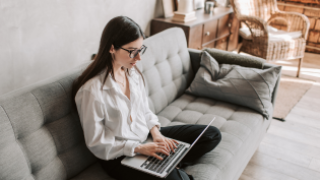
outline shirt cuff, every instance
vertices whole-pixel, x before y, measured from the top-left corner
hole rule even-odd
[[[147,124],[149,131],[155,126],[157,126],[160,131],[161,125],[157,120],[151,120],[150,122],[149,120]]]
[[[124,147],[124,155],[130,157],[132,157],[136,155],[136,153],[134,153],[135,148],[139,145],[141,144],[137,141],[129,140],[127,140]]]

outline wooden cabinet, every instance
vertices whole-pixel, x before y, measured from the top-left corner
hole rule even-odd
[[[218,20],[214,20],[203,24],[203,29],[202,40],[202,44],[204,44],[208,43],[213,40],[217,38],[217,30]]]
[[[196,11],[197,19],[189,22],[183,23],[172,21],[172,18],[156,18],[151,21],[151,35],[155,34],[168,28],[173,27],[179,27],[183,29],[185,33],[187,41],[188,47],[193,49],[214,48],[231,51],[237,49],[238,40],[238,36],[239,24],[238,20],[234,16],[232,8],[226,7],[219,7],[214,9],[213,15],[205,14],[203,10]]]
[[[188,32],[190,31],[188,38],[189,39],[188,46],[189,48],[198,49],[200,46],[201,48],[202,38],[202,33],[198,33],[201,32],[202,32],[202,25],[198,25],[196,26],[191,29],[187,29],[187,33]],[[184,29],[187,37],[187,34],[185,28]]]

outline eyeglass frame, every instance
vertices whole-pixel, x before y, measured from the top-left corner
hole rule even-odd
[[[144,54],[147,48],[144,44],[139,50],[136,49],[135,50],[131,50],[125,49],[121,47],[119,47],[119,48],[124,50],[128,52],[129,52],[129,56],[130,58],[134,58],[135,57],[142,51],[142,54]],[[132,52],[136,51],[137,50],[138,54],[137,52],[133,57],[131,57]]]

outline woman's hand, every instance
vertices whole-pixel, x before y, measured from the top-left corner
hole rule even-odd
[[[160,132],[159,130],[156,126],[154,127],[150,130],[150,131],[153,138],[154,143],[155,142],[164,143],[167,149],[173,151],[171,152],[175,152],[174,149],[177,148],[176,144],[180,144],[175,140],[164,137]]]
[[[134,152],[137,153],[143,154],[149,156],[153,156],[160,160],[164,159],[155,153],[161,153],[167,155],[168,157],[170,153],[169,151],[166,147],[165,143],[161,142],[148,142],[150,143],[142,144],[140,145],[135,148]]]

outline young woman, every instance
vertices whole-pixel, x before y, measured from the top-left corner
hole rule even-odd
[[[141,59],[141,55],[148,49],[143,44],[144,35],[138,24],[128,17],[122,16],[118,16],[109,21],[104,30],[101,39],[99,50],[94,60],[82,74],[74,83],[72,92],[80,118],[87,147],[95,156],[99,158],[102,166],[109,175],[116,179],[128,179],[151,180],[159,178],[121,165],[121,160],[126,156],[135,156],[137,153],[162,159],[157,153],[162,153],[167,155],[176,148],[177,141],[165,137],[168,137],[187,142],[191,144],[206,126],[200,125],[188,125],[161,127],[156,115],[149,110],[147,97],[144,87],[144,81],[141,73],[135,65]],[[216,128],[211,126],[183,160],[181,164],[186,165],[192,164],[198,158],[218,145],[221,139],[220,131]],[[193,178],[182,171],[176,169],[165,179],[176,180],[187,180]],[[153,137],[153,142],[143,144],[149,134]]]

